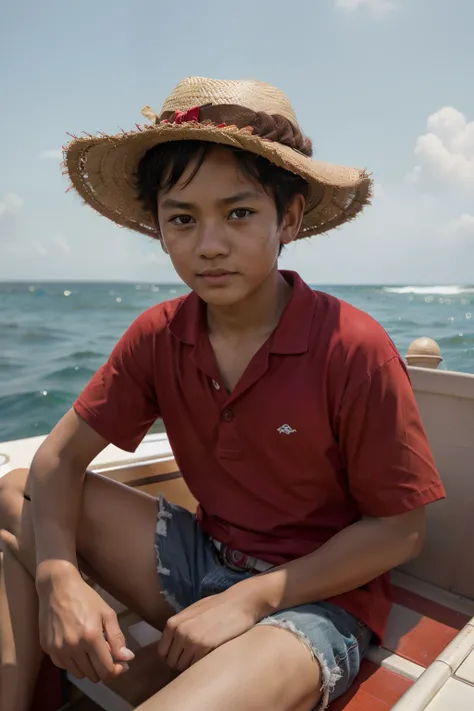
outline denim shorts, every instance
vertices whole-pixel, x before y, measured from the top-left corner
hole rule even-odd
[[[207,534],[203,532],[193,513],[160,497],[158,504],[158,512],[155,543],[157,560],[157,568],[164,597],[176,612],[207,596],[223,592],[234,584],[251,577],[253,573],[243,570],[236,571],[227,567],[220,561],[216,548]],[[319,708],[323,709],[348,689],[358,674],[361,662],[371,640],[372,632],[365,624],[338,606],[323,601],[280,611],[262,620],[257,624],[268,624],[285,628],[296,634],[308,647],[314,659],[318,661],[322,672],[322,698]]]

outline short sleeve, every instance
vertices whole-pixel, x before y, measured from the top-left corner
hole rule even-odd
[[[377,517],[396,515],[421,507],[445,497],[444,489],[433,458],[406,368],[397,355],[373,370],[341,407],[339,426],[341,452],[345,463],[350,489],[362,515]]]
[[[73,405],[75,410],[95,431],[109,442],[126,451],[134,451],[147,433],[152,424],[160,415],[157,396],[154,386],[154,335],[146,311],[128,329],[114,348],[108,360],[95,374]]]

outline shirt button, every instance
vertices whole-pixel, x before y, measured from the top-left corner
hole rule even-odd
[[[212,380],[213,385],[216,390],[219,390],[220,388],[220,387],[219,383],[214,380]]]
[[[234,414],[233,411],[227,408],[228,409],[223,410],[222,415],[223,420],[227,422],[231,422],[234,418]]]

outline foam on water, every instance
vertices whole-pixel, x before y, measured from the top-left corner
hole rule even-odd
[[[437,295],[453,296],[468,293],[474,293],[474,288],[459,286],[405,286],[403,287],[384,287],[383,291],[387,293],[402,294]]]

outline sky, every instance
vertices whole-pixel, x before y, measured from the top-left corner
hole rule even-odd
[[[368,169],[376,182],[373,203],[354,221],[337,230],[290,245],[281,259],[281,268],[294,269],[313,284],[474,284],[474,94],[472,90],[474,3],[470,0],[300,0],[292,4],[278,0],[226,3],[209,0],[164,3],[157,0],[81,0],[80,4],[59,0],[18,0],[0,6],[0,280],[73,280],[171,282],[179,280],[159,244],[145,236],[120,228],[83,205],[60,172],[61,148],[70,133],[105,131],[111,133],[144,121],[140,111],[146,103],[157,110],[180,79],[191,75],[227,79],[252,78],[272,82],[289,96],[304,132],[312,138],[317,159]]]

